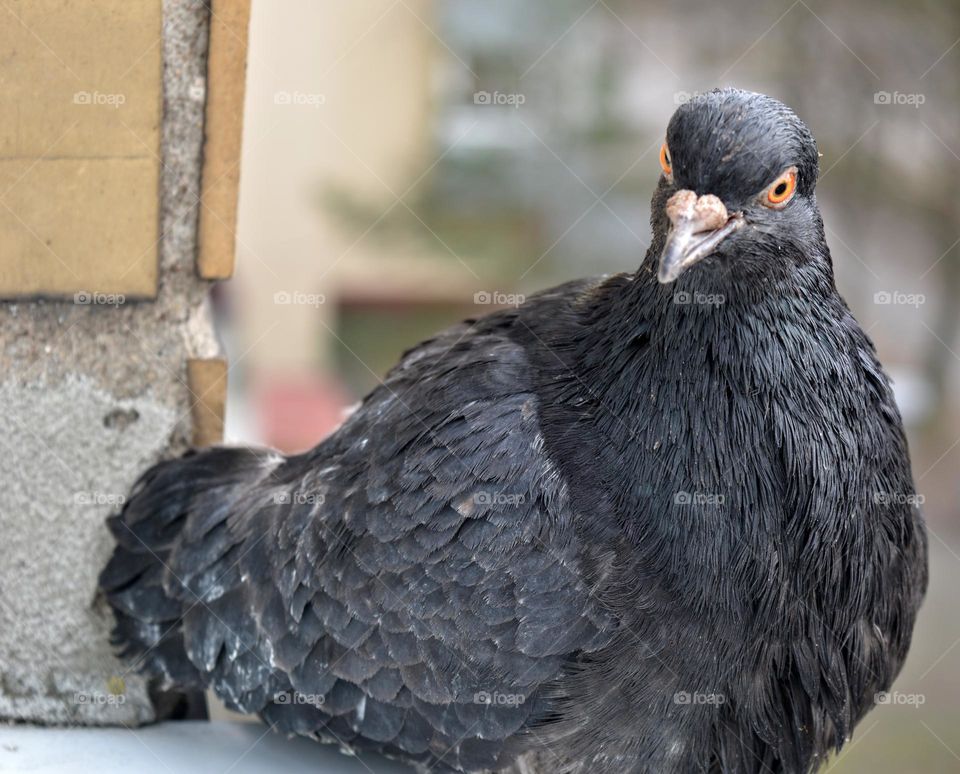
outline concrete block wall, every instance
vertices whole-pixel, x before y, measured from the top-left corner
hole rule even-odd
[[[85,304],[67,300],[0,300],[0,719],[52,724],[138,724],[152,720],[154,714],[143,681],[114,658],[108,643],[111,614],[96,598],[96,578],[113,545],[104,523],[144,468],[161,457],[183,450],[190,443],[192,394],[187,386],[186,360],[218,356],[208,305],[209,284],[196,275],[198,197],[200,189],[209,8],[195,0],[162,0],[163,103],[161,129],[159,284],[156,300]]]

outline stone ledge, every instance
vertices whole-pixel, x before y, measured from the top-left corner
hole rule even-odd
[[[180,721],[134,729],[116,728],[39,728],[24,726],[0,726],[0,771],[28,771],[37,774],[61,774],[73,771],[96,771],[100,774],[127,774],[133,770],[142,774],[204,774],[228,771],[232,774],[258,774],[280,770],[286,774],[411,774],[411,768],[374,756],[365,756],[361,759],[342,754],[335,748],[305,739],[287,739],[270,731],[261,723]]]

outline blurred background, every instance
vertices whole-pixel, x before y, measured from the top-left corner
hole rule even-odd
[[[659,174],[658,151],[672,110],[699,91],[729,85],[765,92],[791,105],[816,135],[823,155],[818,193],[841,291],[877,348],[896,385],[930,529],[932,584],[908,662],[891,702],[870,713],[831,772],[960,772],[960,632],[956,596],[960,581],[958,340],[960,275],[960,137],[960,6],[953,2],[874,2],[664,3],[635,0],[436,0],[254,0],[249,50],[236,277],[215,289],[219,324],[231,362],[227,440],[267,443],[291,452],[310,447],[339,423],[344,409],[373,387],[404,349],[444,326],[573,277],[637,269],[649,244],[649,198]]]

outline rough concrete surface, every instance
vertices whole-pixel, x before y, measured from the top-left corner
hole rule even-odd
[[[186,447],[190,434],[190,398],[185,382],[186,358],[218,355],[206,301],[209,286],[195,276],[197,202],[201,159],[208,10],[197,0],[163,0],[164,105],[162,127],[160,286],[157,301],[83,305],[68,301],[0,302],[0,453],[4,462],[0,476],[0,719],[47,723],[138,724],[154,718],[143,681],[113,657],[108,641],[111,614],[96,597],[96,577],[111,551],[112,541],[104,522],[147,464]]]

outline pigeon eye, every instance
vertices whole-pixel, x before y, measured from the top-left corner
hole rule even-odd
[[[779,209],[785,206],[792,197],[796,189],[797,175],[797,171],[795,167],[791,167],[769,186],[762,198],[762,203],[771,208]]]
[[[665,141],[661,147],[659,161],[664,174],[669,178],[672,174],[672,162],[667,144]]]

